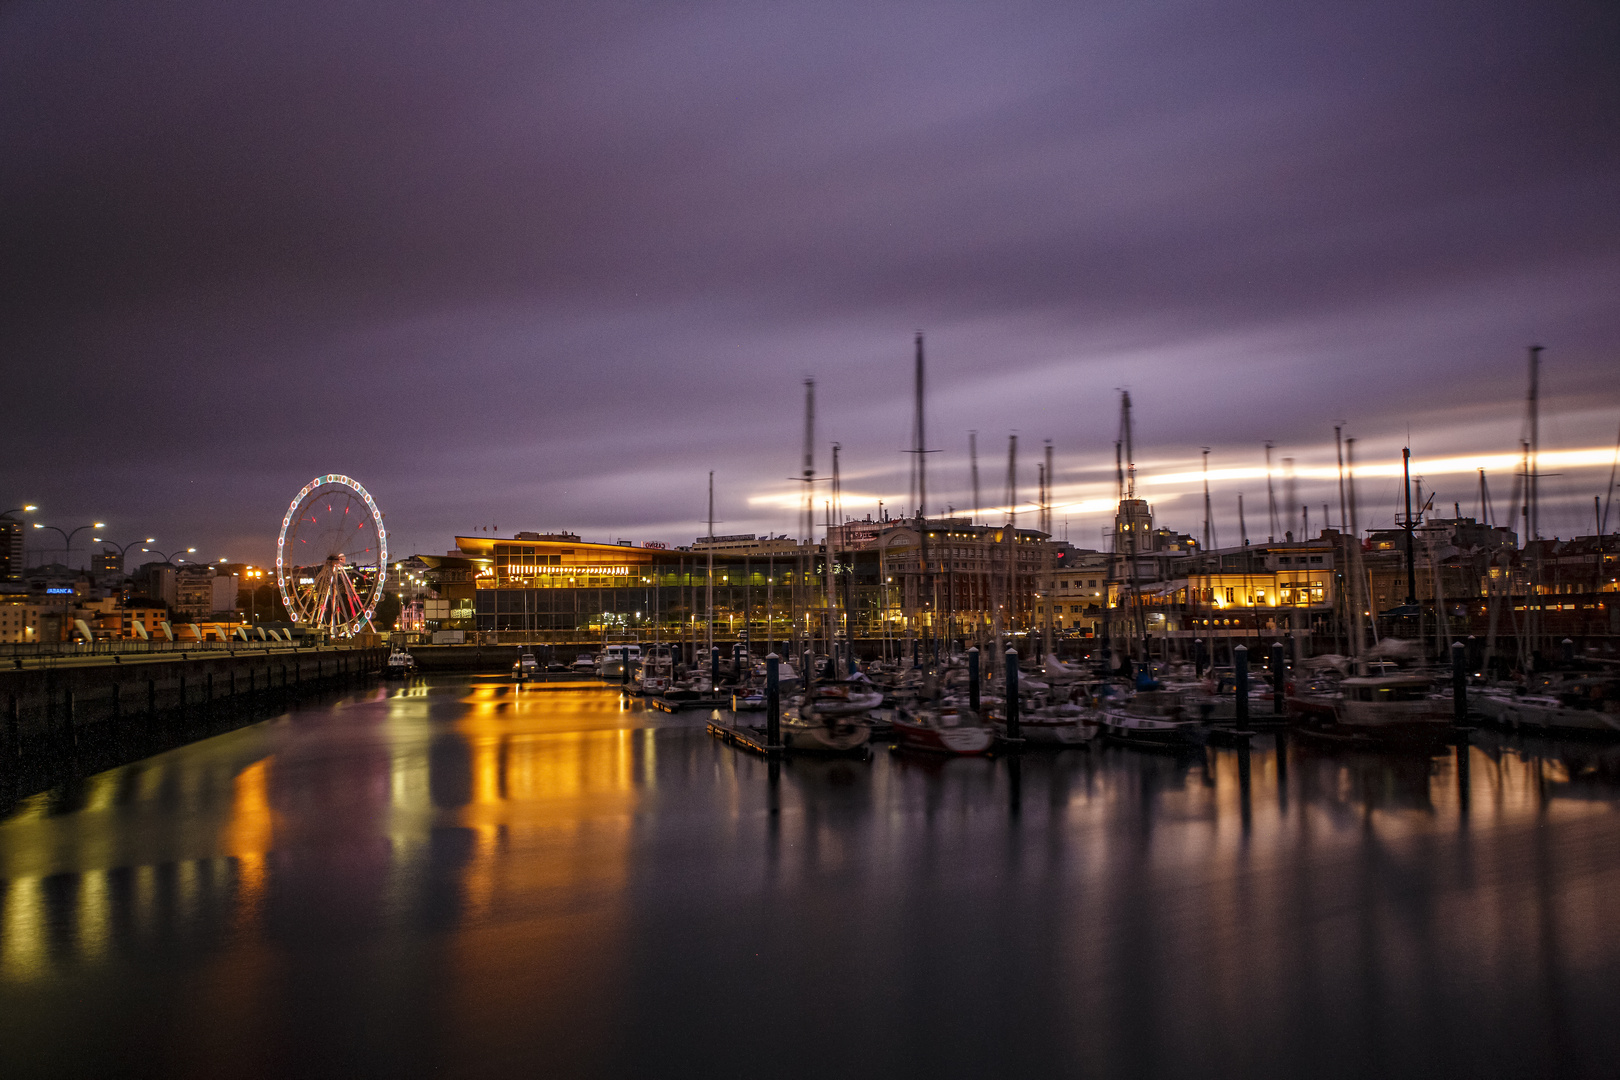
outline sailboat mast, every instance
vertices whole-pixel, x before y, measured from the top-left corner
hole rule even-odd
[[[1531,539],[1539,539],[1538,475],[1539,467],[1539,356],[1544,348],[1540,346],[1530,346],[1529,353],[1528,423],[1529,431],[1529,479],[1528,499],[1531,518]]]
[[[813,594],[810,582],[813,572],[815,558],[813,512],[815,399],[815,380],[807,377],[804,382],[806,396],[802,469],[803,499],[803,531],[798,553],[794,589],[794,620],[791,641],[796,654],[802,651],[799,644],[808,636]]]
[[[1527,399],[1528,436],[1526,455],[1526,511],[1528,540],[1533,543],[1531,562],[1531,590],[1535,602],[1525,604],[1530,639],[1529,654],[1533,659],[1536,652],[1542,627],[1543,600],[1541,591],[1542,563],[1539,528],[1539,359],[1544,347],[1530,346],[1528,352],[1529,381]]]
[[[1272,451],[1274,443],[1268,439],[1265,443],[1266,478],[1268,501],[1268,519],[1270,531],[1267,542],[1275,542],[1276,536],[1279,531],[1279,519],[1273,484]]]
[[[831,678],[838,678],[837,623],[834,546],[833,541],[833,512],[831,499],[824,501],[825,513],[826,545],[825,568],[827,657]]]
[[[976,431],[969,431],[970,467],[973,504],[973,511],[972,524],[977,525],[982,505],[981,501],[979,473],[976,448]]]
[[[1135,474],[1132,425],[1131,418],[1131,402],[1129,392],[1125,391],[1122,396],[1122,427],[1126,466],[1126,498],[1135,499]]]
[[[1012,632],[1018,597],[1016,585],[1018,555],[1017,548],[1017,435],[1009,435],[1007,483],[1008,503],[1008,522],[1004,536],[1006,553],[1005,604],[1007,613],[1006,628],[1008,635]],[[998,640],[998,656],[1002,650]]]
[[[1116,439],[1116,499],[1121,503],[1126,497],[1125,476],[1122,453],[1123,439]]]
[[[1143,658],[1143,647],[1145,643],[1145,614],[1142,610],[1137,582],[1140,527],[1146,523],[1135,520],[1135,506],[1126,511],[1122,505],[1120,510],[1125,512],[1125,527],[1129,537],[1128,549],[1129,569],[1129,591],[1136,629],[1135,641],[1132,652],[1139,660]],[[1126,476],[1125,499],[1135,502],[1134,440],[1129,391],[1123,391],[1121,403],[1121,441],[1124,445]],[[1116,518],[1116,533],[1119,523]]]
[[[708,480],[708,509],[706,599],[706,654],[712,657],[714,614],[714,514],[713,471],[709,471]]]
[[[1043,661],[1045,653],[1055,653],[1054,632],[1054,553],[1052,548],[1053,460],[1053,443],[1048,439],[1044,444],[1045,456],[1043,479],[1043,516],[1042,531],[1047,535],[1042,542],[1043,566],[1043,589],[1045,593],[1043,637]]]
[[[1617,436],[1615,455],[1611,465],[1611,475],[1604,501],[1604,506],[1599,529],[1600,537],[1607,534],[1607,524],[1616,482],[1617,471],[1620,471],[1620,436]]]
[[[1358,658],[1364,646],[1364,630],[1362,621],[1365,608],[1362,593],[1364,578],[1361,569],[1361,546],[1359,538],[1359,525],[1355,494],[1353,454],[1355,439],[1351,438],[1345,443],[1346,485],[1349,520],[1349,528],[1347,549],[1350,565],[1346,570],[1350,585],[1351,617],[1351,655]]]
[[[916,444],[918,484],[918,494],[917,511],[919,518],[925,518],[927,497],[926,478],[926,444],[924,394],[925,381],[924,334],[918,330],[915,339],[915,376],[914,380]]]
[[[1410,451],[1408,447],[1403,447],[1403,495],[1405,503],[1405,514],[1403,526],[1406,532],[1406,552],[1407,592],[1405,603],[1408,607],[1415,606],[1417,602],[1415,591],[1415,567],[1414,528],[1411,491],[1412,485],[1409,468],[1410,458]]]
[[[827,593],[829,660],[837,671],[837,647],[839,614],[836,599],[836,585],[837,547],[835,541],[835,525],[842,525],[842,514],[840,504],[840,443],[832,443],[832,498],[827,504],[826,557],[826,579]]]
[[[928,545],[928,530],[926,514],[927,491],[926,483],[925,376],[924,337],[923,331],[918,331],[915,338],[914,401],[916,444],[914,448],[917,480],[917,520],[919,535],[919,574],[917,603],[920,611],[930,610],[934,581]],[[929,635],[925,632],[921,638],[926,652]]]
[[[1207,552],[1213,549],[1212,515],[1211,501],[1208,478],[1208,459],[1211,447],[1202,447],[1203,489],[1204,515],[1203,530],[1203,549]]]
[[[1338,484],[1341,515],[1341,532],[1346,531],[1348,527],[1346,499],[1345,460],[1342,439],[1342,428],[1339,424],[1334,426],[1338,474]],[[1324,511],[1324,527],[1326,527],[1326,515]]]

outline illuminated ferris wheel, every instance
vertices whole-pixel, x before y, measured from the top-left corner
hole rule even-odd
[[[351,636],[368,625],[385,586],[387,559],[386,535],[381,513],[372,497],[357,481],[337,473],[314,477],[294,498],[281,525],[276,554],[277,580],[283,602],[294,622],[326,630],[334,636]]]

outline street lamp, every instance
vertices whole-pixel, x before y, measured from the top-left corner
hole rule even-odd
[[[146,548],[142,548],[142,551],[157,554],[163,557],[164,563],[174,563],[185,560],[177,560],[175,557],[181,554],[193,553],[197,550],[193,547],[189,547],[184,549],[177,549],[175,552],[167,554],[156,549]]]
[[[71,544],[72,538],[77,532],[92,529],[100,529],[105,527],[104,523],[98,522],[77,527],[68,532],[58,527],[34,523],[33,527],[37,530],[48,530],[57,532],[64,537],[64,566],[71,557]]]
[[[250,597],[251,621],[256,624],[256,592],[259,585],[255,583],[250,583],[248,589]],[[244,578],[256,582],[264,577],[265,571],[248,566],[244,571]]]
[[[100,537],[92,537],[93,542],[105,544],[117,550],[120,556],[119,565],[119,572],[123,573],[125,557],[128,549],[138,543],[149,543],[154,542],[155,538],[146,538],[142,540],[132,541],[126,544],[122,544]]]
[[[5,518],[14,513],[22,513],[31,512],[37,509],[37,506],[33,504],[28,504],[21,507],[13,508],[0,514],[0,518]]]

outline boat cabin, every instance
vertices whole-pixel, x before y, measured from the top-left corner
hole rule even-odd
[[[1413,674],[1354,677],[1342,680],[1340,687],[1347,701],[1366,702],[1398,702],[1426,700],[1432,691],[1432,680],[1425,676]]]

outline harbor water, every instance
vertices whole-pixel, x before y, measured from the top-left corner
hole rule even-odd
[[[663,715],[605,685],[441,676],[301,704],[284,715],[13,801],[0,824],[0,1077],[1193,1076],[1615,1076],[1620,1050],[1620,746],[1475,733],[1465,753],[1350,754],[1265,732],[1251,746],[1174,755],[1103,746],[999,758],[937,759],[877,748],[868,760],[787,760],[778,767],[710,738],[702,714]]]

